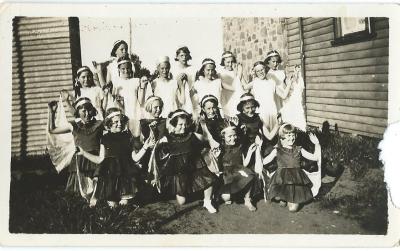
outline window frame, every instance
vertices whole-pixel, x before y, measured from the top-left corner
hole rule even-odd
[[[366,20],[365,24],[365,29],[361,31],[350,33],[343,35],[342,35],[340,30],[341,28],[341,18],[334,18],[333,27],[334,25],[334,39],[335,40],[331,41],[332,46],[337,46],[356,43],[370,40],[375,38],[376,36],[375,25],[374,18],[369,17],[365,17]]]

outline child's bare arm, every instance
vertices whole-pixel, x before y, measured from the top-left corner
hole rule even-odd
[[[286,99],[289,93],[290,89],[292,85],[292,81],[291,80],[287,81],[284,82],[287,82],[285,87],[282,87],[282,85],[278,85],[275,87],[275,91],[278,96],[283,99]]]
[[[315,146],[315,149],[313,154],[312,154],[307,151],[303,149],[301,149],[301,154],[306,158],[313,161],[318,161],[321,157],[321,149],[318,138],[314,135],[316,134],[310,134],[309,137],[311,141]]]
[[[263,165],[267,165],[268,164],[276,157],[277,151],[276,149],[273,149],[270,154],[266,156],[263,160]]]
[[[246,157],[243,156],[243,164],[246,168],[249,165],[251,158],[257,147],[258,146],[254,143],[249,147]]]
[[[78,147],[79,149],[79,155],[83,155],[84,157],[88,159],[94,163],[99,164],[104,160],[105,148],[103,144],[101,144],[100,147],[100,151],[98,156],[97,156],[85,151],[80,147]]]
[[[152,149],[155,145],[155,141],[154,139],[149,137],[144,143],[141,149],[137,152],[133,151],[132,154],[132,158],[135,162],[139,162],[146,153],[148,149]]]
[[[275,124],[274,128],[270,131],[268,129],[263,122],[263,127],[262,131],[264,136],[269,140],[272,140],[275,136],[277,132],[279,127],[278,124]]]
[[[62,134],[67,133],[72,131],[71,128],[73,126],[57,127],[55,125],[55,114],[57,109],[58,103],[55,101],[48,103],[49,110],[48,125],[48,130],[50,134]]]

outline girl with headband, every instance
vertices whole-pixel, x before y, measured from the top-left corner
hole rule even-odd
[[[316,146],[313,154],[305,150],[301,147],[294,144],[296,137],[296,132],[295,127],[289,124],[283,124],[279,129],[279,141],[276,148],[267,156],[263,160],[263,164],[266,165],[276,158],[278,166],[278,168],[273,175],[270,182],[268,198],[274,200],[280,201],[280,205],[284,207],[287,205],[290,212],[294,212],[298,211],[300,205],[312,200],[313,196],[313,193],[311,189],[313,187],[313,183],[301,168],[301,156],[312,161],[318,161],[321,156],[321,150],[318,138],[314,134],[310,134],[309,137],[310,141]]]
[[[170,113],[168,117],[169,133],[158,141],[153,151],[149,164],[149,171],[154,177],[152,182],[162,194],[171,194],[175,196],[178,204],[182,205],[186,202],[186,198],[191,194],[197,191],[204,191],[204,202],[203,206],[211,213],[217,212],[211,202],[212,190],[212,185],[216,179],[216,176],[210,172],[205,162],[201,157],[201,149],[205,138],[201,135],[194,133],[193,121],[190,114],[181,109]]]
[[[287,83],[285,83],[286,79],[286,75],[284,71],[277,68],[282,62],[282,60],[280,55],[276,50],[272,50],[267,53],[266,59],[264,60],[264,64],[266,67],[266,78],[274,82],[276,86],[282,88],[280,89],[285,89]],[[276,94],[275,95],[274,97],[277,108],[278,113],[279,112],[283,105],[283,100],[287,97],[281,97],[280,95]]]
[[[166,118],[169,113],[181,107],[185,102],[185,86],[180,79],[175,80],[170,72],[171,66],[169,59],[169,57],[165,56],[159,58],[157,62],[157,69],[154,75],[156,77],[151,84],[151,88],[147,88],[146,93],[146,99],[151,96],[157,96],[162,99],[164,104],[163,109],[162,116]]]
[[[119,108],[110,108],[107,111],[104,123],[107,132],[101,139],[100,149],[98,154],[94,154],[86,151],[80,146],[78,154],[101,166],[95,172],[94,176],[97,181],[93,194],[90,200],[90,206],[95,206],[98,199],[105,199],[111,208],[116,207],[118,203],[121,205],[127,205],[135,196],[138,190],[139,178],[139,166],[133,160],[131,156],[133,149],[134,142],[132,134],[127,129],[128,119]]]
[[[229,51],[225,51],[222,55],[221,66],[223,67],[220,71],[220,76],[222,84],[221,97],[221,105],[225,116],[232,117],[236,115],[236,106],[238,102],[240,97],[244,92],[242,85],[242,81],[244,81],[243,74],[243,68],[241,64],[237,62],[236,57],[233,53]]]
[[[184,102],[181,107],[183,109],[192,114],[193,109],[192,102],[189,92],[190,89],[192,89],[195,79],[196,71],[193,66],[188,63],[192,58],[190,51],[187,46],[180,46],[176,51],[176,55],[175,59],[176,63],[171,66],[171,71],[174,77],[177,81],[180,80],[182,84],[187,85],[185,89],[185,98]]]
[[[99,86],[96,86],[93,79],[93,74],[91,70],[87,66],[83,66],[77,70],[77,76],[73,87],[75,94],[73,97],[67,90],[61,90],[61,95],[64,102],[66,102],[68,107],[73,115],[75,111],[73,104],[77,98],[85,97],[91,99],[92,105],[96,108],[97,112],[96,119],[102,120],[105,109],[107,105],[107,97]]]
[[[213,95],[219,99],[220,99],[222,86],[221,80],[216,72],[216,68],[215,61],[209,58],[207,58],[202,61],[202,65],[200,69],[196,75],[196,81],[193,88],[190,92],[190,95],[193,96],[194,104],[194,116],[197,117],[199,116],[201,110],[199,104],[202,99],[205,95]]]
[[[290,89],[290,84],[283,89],[282,86],[276,85],[275,81],[266,78],[266,70],[263,62],[259,61],[254,64],[253,68],[253,72],[255,77],[247,86],[246,84],[246,89],[250,90],[259,103],[259,109],[260,117],[267,129],[271,131],[278,123],[277,118],[278,111],[277,106],[275,100],[275,95],[277,95],[283,99],[287,97]]]
[[[104,127],[102,121],[96,120],[95,118],[97,111],[93,106],[89,98],[83,97],[77,99],[74,104],[75,115],[76,119],[68,124],[66,127],[55,127],[55,123],[54,119],[57,108],[57,102],[49,102],[49,119],[48,123],[49,127],[49,133],[56,134],[72,133],[75,145],[76,146],[92,154],[98,154],[100,149],[100,140],[103,134]],[[96,163],[85,157],[79,154],[75,153],[68,169],[69,175],[66,188],[66,191],[77,193],[80,193],[85,199],[89,201],[93,191],[93,175],[99,167]]]
[[[221,146],[221,151],[219,156],[220,170],[222,172],[223,184],[219,189],[219,193],[226,204],[231,204],[232,195],[238,194],[240,192],[244,192],[244,205],[251,211],[256,211],[256,207],[252,204],[250,195],[253,183],[255,179],[255,173],[250,167],[250,162],[253,154],[256,149],[256,144],[254,143],[246,150],[240,142],[239,139],[238,128],[226,122],[225,128],[220,132],[223,139],[223,142]]]
[[[123,110],[126,116],[128,116],[129,120],[128,128],[135,137],[140,137],[140,131],[139,122],[142,116],[141,112],[142,110],[140,104],[144,103],[146,83],[142,84],[140,78],[133,78],[132,63],[128,56],[124,56],[118,59],[118,63],[119,79],[115,80],[114,82],[112,95],[115,97],[117,107]]]

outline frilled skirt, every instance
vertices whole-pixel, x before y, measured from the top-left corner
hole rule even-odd
[[[303,203],[308,201],[312,199],[313,197],[311,190],[312,184],[310,180],[303,170],[299,168],[278,168],[274,174],[271,178],[270,183],[268,194],[268,198],[271,199],[278,197],[282,200],[293,203]]]
[[[223,172],[223,184],[220,188],[219,193],[222,194],[234,194],[241,191],[247,187],[249,187],[252,182],[254,181],[255,175],[255,174],[251,169],[247,168],[237,168],[237,169],[226,171]],[[245,175],[243,175],[238,171],[243,171]]]
[[[122,199],[132,199],[135,195],[138,190],[139,182],[139,167],[132,161],[128,158],[123,158],[109,157],[105,158],[100,167],[94,174],[95,177],[98,177],[97,185],[95,194],[98,199],[104,199],[110,201],[118,201]]]
[[[75,154],[72,158],[71,163],[68,169],[69,174],[66,187],[67,192],[80,193],[80,186],[85,190],[86,187],[91,185],[85,183],[92,182],[90,181],[93,177],[94,173],[101,167],[97,164],[92,162],[86,158],[81,155]],[[98,151],[91,151],[89,152],[95,155],[98,155]],[[78,176],[77,169],[78,168],[79,174]],[[84,194],[87,191],[83,191]]]

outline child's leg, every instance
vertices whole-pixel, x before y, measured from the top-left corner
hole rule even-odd
[[[97,183],[98,179],[96,176],[93,180],[93,187],[94,187],[92,195],[89,202],[89,207],[95,207],[97,203],[96,193],[97,187]]]
[[[299,203],[294,203],[288,202],[287,205],[288,203],[288,208],[290,212],[294,212],[298,211],[299,205]]]
[[[210,187],[204,190],[204,202],[203,206],[210,212],[208,213],[216,213],[216,209],[213,206],[211,202],[212,191],[213,189],[211,185]]]
[[[176,199],[179,205],[181,205],[185,204],[186,198],[182,196],[178,195],[176,195]]]
[[[229,199],[231,199],[231,195],[229,194],[222,194],[221,196],[225,203],[226,204],[232,204],[232,201]]]
[[[244,201],[246,202],[244,203],[247,208],[251,211],[256,211],[256,206],[255,208],[251,202],[250,194],[251,188],[249,188],[245,195]]]

